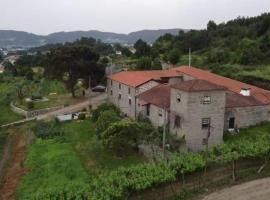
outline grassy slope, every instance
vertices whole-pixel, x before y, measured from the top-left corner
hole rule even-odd
[[[61,139],[52,139],[48,140],[38,140],[30,147],[25,164],[26,167],[32,171],[28,175],[24,177],[17,191],[17,197],[22,200],[26,195],[30,193],[34,193],[38,194],[40,190],[45,190],[48,188],[54,188],[66,186],[71,185],[81,184],[86,184],[90,177],[88,175],[81,162],[79,157],[73,149],[70,143],[66,142]]]
[[[136,154],[132,154],[132,153],[128,156],[120,158],[115,156],[113,152],[109,150],[104,148],[102,144],[97,138],[95,134],[95,129],[93,124],[90,120],[86,120],[82,122],[76,121],[69,123],[64,124],[65,131],[67,139],[71,142],[73,146],[81,157],[89,171],[93,173],[99,170],[111,170],[115,169],[120,166],[128,166],[139,163],[143,162],[143,158]]]
[[[15,79],[15,80],[8,82],[4,82],[0,83],[0,112],[1,110],[0,119],[0,125],[3,124],[9,123],[14,121],[22,119],[23,117],[16,114],[12,111],[11,110],[9,106],[9,102],[6,102],[5,98],[8,93],[14,90],[15,86],[20,83],[21,80],[19,79]]]

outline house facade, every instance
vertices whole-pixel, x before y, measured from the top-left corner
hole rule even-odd
[[[108,77],[108,94],[109,100],[115,104],[124,113],[131,118],[146,117],[157,127],[166,125],[169,127],[170,133],[185,139],[188,148],[194,151],[198,151],[222,143],[224,131],[246,127],[270,120],[270,91],[266,90],[234,80],[214,74],[210,72],[192,67],[183,66],[167,70],[160,71],[128,72],[121,72]]]

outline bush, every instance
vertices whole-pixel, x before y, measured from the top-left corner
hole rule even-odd
[[[85,120],[86,116],[86,114],[85,113],[81,113],[78,115],[78,119],[81,120]]]
[[[104,103],[100,105],[100,107],[99,105],[97,109],[93,110],[92,115],[92,119],[95,123],[97,121],[101,113],[108,110],[112,110],[116,112],[118,116],[119,115],[120,117],[120,111],[116,106],[111,103]]]
[[[99,139],[101,135],[111,124],[116,122],[120,120],[121,119],[118,114],[113,110],[106,110],[108,111],[103,111],[100,115],[96,123],[96,133],[98,137]]]
[[[101,139],[104,145],[105,146],[110,149],[114,151],[118,154],[125,152],[126,152],[132,148],[137,148],[138,145],[141,137],[141,129],[140,124],[132,120],[128,119],[124,119],[124,120],[117,122],[114,123],[106,129],[101,136]]]
[[[26,107],[29,109],[33,109],[34,107],[34,103],[32,101],[28,101],[27,103],[26,101]]]
[[[63,136],[64,133],[62,129],[58,124],[59,123],[53,122],[46,123],[44,122],[40,122],[35,126],[34,130],[35,134],[38,138],[47,139],[55,137]]]

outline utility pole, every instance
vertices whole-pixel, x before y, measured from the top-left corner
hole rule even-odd
[[[191,48],[189,48],[189,67],[191,67]]]
[[[164,107],[163,112],[164,113],[163,120],[163,155],[164,159],[166,155],[166,117],[167,119],[166,115],[166,111]]]

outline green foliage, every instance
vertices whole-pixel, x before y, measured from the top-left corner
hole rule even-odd
[[[6,143],[7,137],[8,135],[6,131],[2,130],[0,130],[0,161],[2,159],[3,151]]]
[[[61,81],[65,80],[67,88],[72,94],[73,97],[75,97],[75,87],[77,83],[78,79],[82,79],[88,81],[90,75],[91,77],[92,83],[96,83],[100,81],[103,77],[105,72],[105,66],[99,63],[98,63],[100,55],[95,52],[88,46],[82,45],[70,45],[66,46],[60,47],[56,49],[52,49],[47,56],[47,61],[45,69],[45,75],[55,78]]]
[[[135,56],[138,57],[146,57],[150,56],[151,52],[151,47],[144,41],[140,39],[134,44],[134,47],[136,50]]]
[[[99,104],[98,109],[97,107],[94,111],[93,109],[92,115],[92,119],[95,123],[96,122],[103,111],[112,110],[116,112],[118,116],[119,114],[120,116],[120,112],[119,108],[118,108],[114,105],[111,103],[104,103],[100,105]]]
[[[34,104],[33,101],[30,101],[26,102],[26,107],[31,110],[32,109],[34,108]]]
[[[43,122],[39,122],[34,129],[35,134],[38,138],[47,139],[48,139],[56,137],[63,136],[64,133],[61,127],[57,123],[53,122],[47,122],[49,123]]]
[[[79,120],[85,120],[86,118],[86,114],[84,113],[80,113],[78,117]]]
[[[137,64],[136,69],[139,70],[151,70],[152,68],[152,59],[149,57],[141,57],[137,62]]]
[[[104,145],[110,149],[114,150],[117,154],[123,153],[127,150],[132,148],[137,147],[139,141],[141,137],[141,131],[139,123],[129,119],[125,119],[118,122],[116,122],[112,124],[102,133],[101,138],[102,141]]]
[[[180,56],[181,52],[177,49],[175,49],[177,48],[173,49],[169,52],[168,57],[168,61],[172,64],[174,65],[177,64],[180,58]]]
[[[74,150],[70,144],[65,142],[58,139],[54,139],[44,140],[38,139],[30,148],[28,152],[27,158],[25,162],[25,167],[31,170],[23,179],[18,188],[16,195],[18,199],[50,199],[50,197],[56,197],[56,194],[67,199],[74,199],[75,196],[79,197],[85,187],[88,183],[90,178],[83,167],[79,158]],[[88,193],[84,191],[86,194]]]
[[[249,64],[255,64],[259,63],[262,57],[262,53],[259,46],[259,43],[256,41],[245,38],[245,39],[242,40],[239,45],[239,63],[242,64],[246,65]]]
[[[100,138],[102,134],[111,124],[116,122],[120,120],[121,119],[118,113],[113,110],[108,110],[101,112],[100,117],[99,115],[98,119],[96,123],[96,131],[98,138]]]

